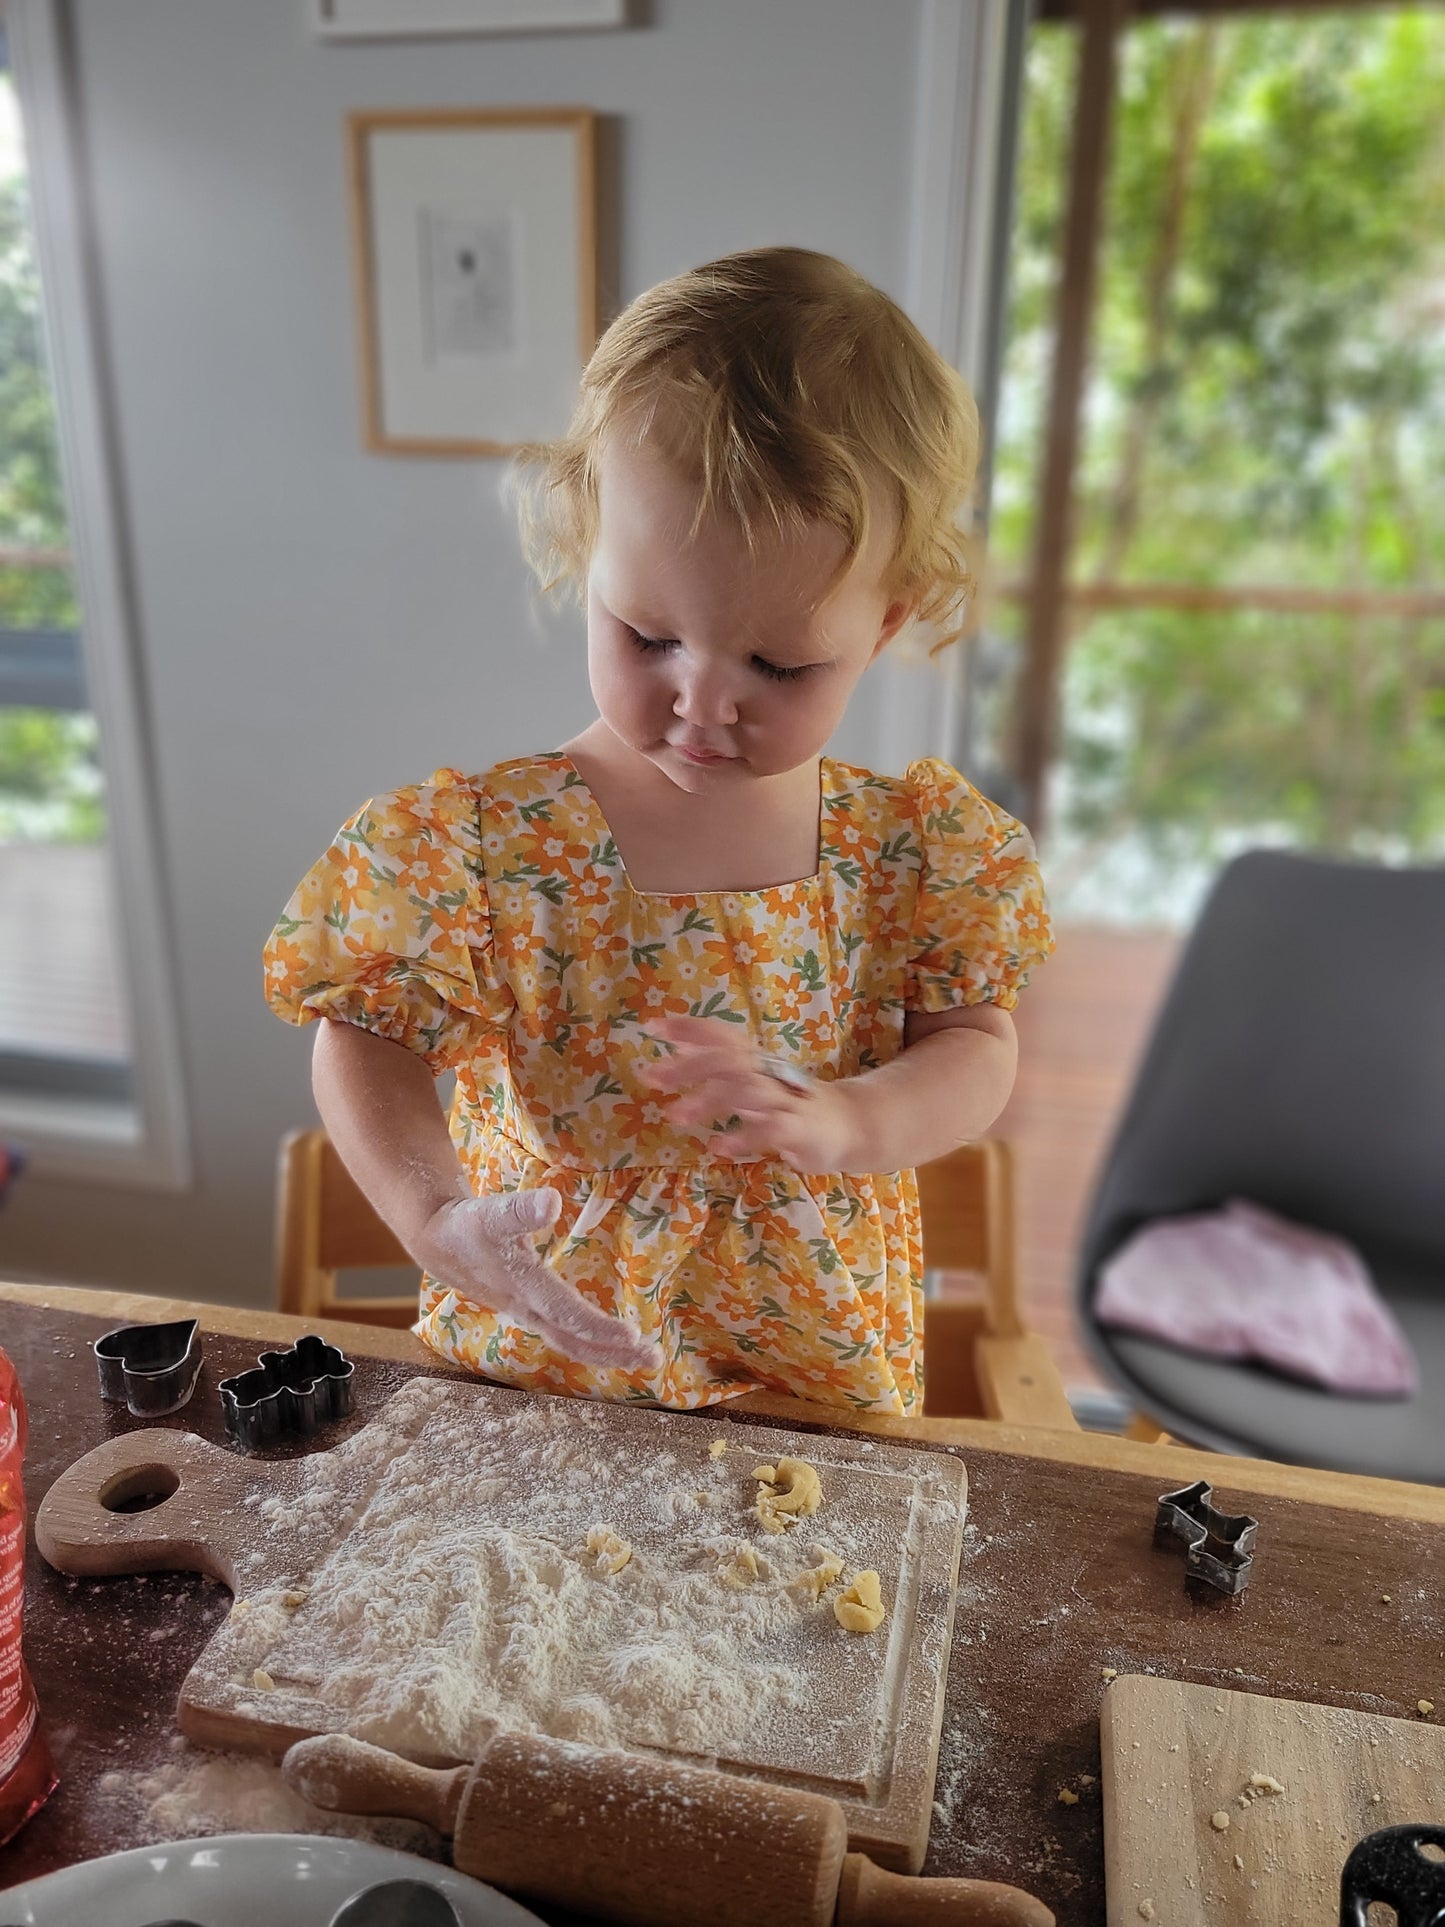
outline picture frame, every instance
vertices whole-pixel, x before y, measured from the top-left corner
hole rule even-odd
[[[347,134],[363,440],[371,452],[415,456],[501,456],[561,432],[571,415],[577,379],[597,337],[596,115],[583,107],[537,107],[506,109],[374,110],[348,115]]]
[[[309,0],[311,26],[318,38],[335,41],[451,37],[625,27],[629,0]]]

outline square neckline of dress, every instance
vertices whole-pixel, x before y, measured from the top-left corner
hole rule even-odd
[[[783,882],[750,888],[718,888],[676,892],[645,891],[634,885],[611,825],[590,783],[565,752],[555,751],[548,757],[566,768],[585,793],[590,807],[603,827],[617,855],[617,863],[623,883],[631,895],[643,901],[681,903],[732,898],[763,898],[777,893],[814,887],[822,883],[825,866],[823,824],[827,792],[827,771],[835,759],[820,755],[817,837],[817,866],[811,874]]]

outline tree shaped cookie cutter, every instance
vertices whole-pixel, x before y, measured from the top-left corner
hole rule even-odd
[[[305,1334],[286,1350],[261,1352],[257,1367],[220,1382],[219,1388],[227,1435],[240,1450],[253,1451],[286,1435],[310,1436],[322,1423],[351,1413],[354,1366],[339,1349],[315,1334]]]
[[[1202,1479],[1189,1486],[1160,1496],[1157,1506],[1155,1540],[1181,1539],[1186,1547],[1186,1576],[1200,1580],[1229,1595],[1241,1595],[1249,1582],[1258,1521],[1247,1515],[1231,1515],[1218,1511],[1212,1504],[1213,1488]]]

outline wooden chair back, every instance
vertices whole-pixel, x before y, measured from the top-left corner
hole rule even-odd
[[[283,1143],[280,1160],[278,1266],[278,1308],[307,1318],[334,1317],[403,1328],[416,1320],[416,1295],[380,1297],[338,1292],[338,1271],[411,1265],[410,1258],[352,1179],[323,1129],[293,1132]],[[930,1404],[935,1410],[958,1410],[942,1381],[934,1397],[934,1381],[949,1369],[947,1356],[974,1334],[1010,1338],[1023,1333],[1016,1296],[1012,1175],[1009,1147],[1000,1140],[985,1140],[962,1147],[918,1171],[924,1262],[929,1271],[967,1271],[983,1280],[982,1300],[930,1299],[927,1318],[938,1339],[929,1358]]]
[[[374,1210],[342,1162],[324,1129],[291,1132],[283,1142],[280,1156],[277,1267],[277,1300],[280,1311],[307,1318],[333,1317],[404,1329],[417,1317],[417,1294],[374,1296],[338,1292],[337,1272],[399,1266],[415,1268],[404,1248]]]
[[[1016,1227],[1011,1150],[1004,1140],[984,1139],[966,1145],[917,1170],[925,1272],[966,1272],[978,1276],[982,1295],[927,1295],[924,1308],[925,1358],[924,1407],[927,1416],[1002,1416],[984,1356],[995,1341],[1013,1341],[1025,1336],[1018,1303],[1016,1268]]]

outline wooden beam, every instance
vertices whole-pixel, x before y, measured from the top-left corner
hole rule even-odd
[[[1060,593],[1067,608],[1084,611],[1165,608],[1187,612],[1222,613],[1253,611],[1312,615],[1381,616],[1389,619],[1414,620],[1445,617],[1445,589],[1400,590],[1326,589],[1271,585],[1176,584],[1157,582],[1088,581],[1062,585]],[[993,586],[991,593],[1000,600],[1028,604],[1036,594],[1032,582],[1012,580]]]
[[[1043,826],[1045,786],[1057,732],[1058,687],[1067,611],[1064,595],[1072,534],[1074,480],[1094,301],[1113,108],[1118,44],[1128,14],[1127,0],[1087,0],[1074,113],[1074,135],[1045,450],[1032,571],[1034,588],[1017,711],[1015,766],[1021,785],[1024,817],[1037,833]]]
[[[1146,18],[1167,14],[1173,16],[1242,16],[1262,13],[1338,11],[1351,12],[1382,10],[1395,4],[1395,0],[1134,0],[1133,11],[1136,16]],[[1077,23],[1087,15],[1093,0],[1039,0],[1034,18],[1036,23]]]

